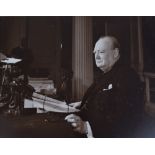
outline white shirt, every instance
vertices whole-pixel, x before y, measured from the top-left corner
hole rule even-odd
[[[93,133],[90,125],[88,121],[86,122],[87,130],[87,134],[86,134],[88,138],[94,138],[93,135]]]

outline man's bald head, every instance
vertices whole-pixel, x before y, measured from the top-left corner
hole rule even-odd
[[[110,44],[108,45],[112,47],[110,48],[116,48],[120,49],[120,45],[118,41],[115,37],[111,36],[104,36],[100,37],[98,41],[101,40],[105,40],[107,44]]]

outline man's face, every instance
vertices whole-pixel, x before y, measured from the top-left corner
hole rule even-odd
[[[113,43],[111,39],[109,38],[103,38],[99,40],[98,40],[95,46],[94,51],[95,56],[95,60],[97,67],[98,67],[103,71],[105,72],[110,70],[113,65],[115,60],[114,59],[114,54]]]

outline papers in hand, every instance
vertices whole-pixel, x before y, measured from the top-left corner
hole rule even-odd
[[[38,108],[42,109],[47,112],[49,111],[63,113],[68,113],[79,112],[79,109],[77,109],[66,104],[66,102],[61,101],[54,99],[53,98],[42,95],[41,94],[33,93],[32,100],[25,99],[24,102],[24,108],[35,108],[40,109]]]
[[[74,102],[69,104],[70,107],[79,108],[81,105],[81,101],[77,102]]]
[[[10,58],[6,58],[5,60],[1,60],[1,62],[8,64],[15,64],[21,61],[22,61],[22,59]]]

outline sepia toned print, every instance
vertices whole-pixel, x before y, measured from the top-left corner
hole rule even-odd
[[[155,17],[141,17],[101,16],[97,17],[77,16],[65,16],[19,17],[0,17],[0,114],[0,137],[4,137],[15,138],[19,137],[24,138],[87,138],[120,138],[155,137],[155,95],[154,91],[155,81],[154,82],[155,62],[154,48],[155,34],[154,30],[155,22]]]

